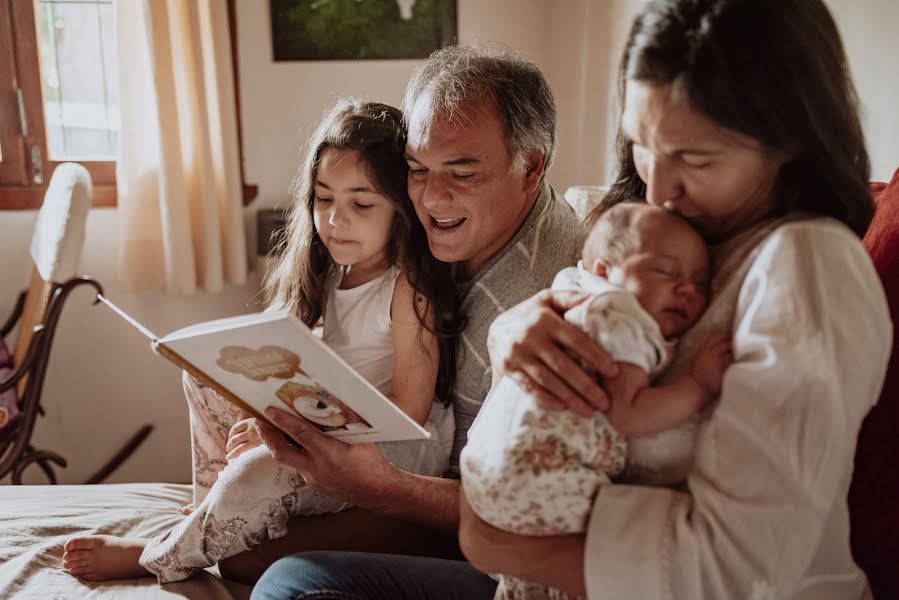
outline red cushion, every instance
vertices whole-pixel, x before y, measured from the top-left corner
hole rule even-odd
[[[899,353],[896,348],[898,336],[894,336],[893,349],[880,399],[864,421],[859,437],[855,459],[855,469],[849,494],[852,551],[856,560],[868,576],[875,598],[891,598],[899,589]],[[893,323],[899,322],[899,169],[888,184],[872,184],[871,188],[876,204],[875,216],[864,238],[864,245],[871,256],[885,290]]]

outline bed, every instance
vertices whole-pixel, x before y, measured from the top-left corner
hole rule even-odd
[[[113,582],[80,582],[61,569],[64,541],[76,534],[106,534],[134,537],[154,536],[173,526],[182,517],[178,510],[191,499],[190,485],[156,483],[38,486],[0,486],[0,599],[82,600],[107,599],[138,600],[160,599],[221,600],[244,600],[250,597],[250,587],[221,579],[214,568],[183,582],[160,586],[152,576]]]

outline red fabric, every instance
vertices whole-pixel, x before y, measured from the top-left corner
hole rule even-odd
[[[875,598],[894,598],[899,592],[899,354],[897,350],[898,328],[894,333],[893,349],[880,399],[862,424],[855,459],[855,469],[849,494],[852,548],[855,559],[868,576]],[[885,289],[893,322],[899,324],[899,169],[888,184],[871,184],[871,190],[876,202],[876,213],[863,242],[871,257]]]

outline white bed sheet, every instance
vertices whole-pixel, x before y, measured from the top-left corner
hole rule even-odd
[[[250,587],[223,580],[211,569],[186,581],[162,586],[151,576],[113,582],[82,582],[62,571],[63,543],[75,534],[106,534],[133,537],[155,536],[172,527],[181,517],[179,509],[191,499],[190,485],[152,483],[131,484],[12,486],[0,486],[0,599],[82,600],[107,599],[137,600],[176,599],[203,600],[247,600],[250,594]]]

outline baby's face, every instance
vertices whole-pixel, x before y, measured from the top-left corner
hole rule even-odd
[[[680,336],[696,322],[706,308],[710,274],[708,250],[700,235],[683,221],[666,214],[662,211],[649,211],[634,224],[637,241],[634,252],[617,265],[610,267],[607,276],[610,282],[624,288],[633,293],[641,305],[657,321],[665,338]]]

